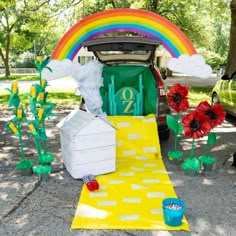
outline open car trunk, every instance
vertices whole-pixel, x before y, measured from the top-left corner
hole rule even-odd
[[[115,115],[134,116],[141,115],[156,114],[156,109],[158,96],[157,81],[150,67],[153,63],[156,49],[161,43],[157,40],[146,37],[128,36],[121,36],[117,37],[101,37],[87,40],[82,43],[83,47],[87,47],[88,51],[92,51],[98,60],[104,65],[102,74],[104,86],[99,89],[103,100],[103,111],[110,115]]]
[[[109,115],[141,115],[156,114],[157,92],[157,86],[155,78],[152,72],[149,67],[145,66],[135,65],[114,65],[112,66],[104,66],[103,69],[102,76],[104,80],[104,86],[100,88],[100,92],[103,100],[103,105],[102,109]]]
[[[84,41],[82,45],[87,48],[88,51],[92,51],[96,57],[99,61],[105,64],[122,63],[139,63],[152,64],[155,56],[155,52],[157,48],[161,43],[161,42],[155,39],[144,37],[138,37],[130,36],[132,37],[125,36],[127,37],[104,37],[96,38]]]

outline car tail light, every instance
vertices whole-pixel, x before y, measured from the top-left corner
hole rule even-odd
[[[166,115],[161,115],[163,116],[159,116],[158,119],[160,121],[166,121]]]
[[[164,85],[163,81],[159,72],[155,67],[154,69],[154,74],[155,74],[158,86],[158,90],[159,96],[166,96],[165,86]]]
[[[166,91],[164,86],[160,86],[158,87],[159,93],[159,95],[162,96],[166,96]]]

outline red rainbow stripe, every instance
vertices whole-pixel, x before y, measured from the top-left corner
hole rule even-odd
[[[174,24],[167,19],[159,15],[149,11],[144,10],[130,9],[129,8],[125,9],[120,9],[108,10],[96,13],[84,18],[69,29],[57,44],[51,56],[52,59],[57,59],[59,60],[67,58],[73,60],[80,48],[83,41],[89,38],[92,38],[108,32],[118,32],[127,31],[141,33],[146,36],[161,40],[163,44],[173,57],[177,57],[183,54],[192,55],[197,53],[196,50],[191,42],[183,32]]]

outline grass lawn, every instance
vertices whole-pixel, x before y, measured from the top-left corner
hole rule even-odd
[[[65,106],[67,107],[71,105],[79,105],[81,99],[79,96],[75,96],[74,92],[52,92],[54,93],[49,93],[48,96],[47,100],[50,102],[54,103],[57,106]],[[9,99],[9,95],[0,95],[0,104],[6,107]],[[22,106],[24,107],[29,105],[29,102],[27,97],[26,97],[22,94],[20,94],[20,98]]]
[[[206,101],[205,100],[209,102],[210,105],[211,103],[211,94],[213,87],[214,86],[209,86],[207,87],[191,87],[189,93],[189,100],[190,106],[195,107],[202,101]]]
[[[14,74],[16,75],[12,75],[8,77],[4,76],[0,76],[0,81],[12,81],[16,80],[21,81],[34,81],[39,79],[39,75],[37,74],[23,74],[25,75],[19,74]]]
[[[51,102],[61,106],[65,105],[66,106],[79,104],[80,98],[81,97],[75,96],[75,93],[70,91],[66,92],[62,92],[52,91],[54,92],[49,92],[48,99]],[[191,87],[190,91],[189,92],[189,102],[191,107],[196,107],[201,101],[205,101],[206,99],[210,104],[211,102],[211,95],[212,87],[203,87],[205,88],[199,87]],[[8,98],[9,100],[9,96],[10,95],[6,94],[4,95],[0,95],[0,102],[3,106],[7,106]],[[28,100],[22,93],[20,96],[23,106],[28,104]]]
[[[75,96],[74,89],[68,89],[64,88],[60,90],[51,89],[49,85],[48,90],[49,94],[48,97],[48,101],[49,101],[56,104],[57,105],[61,106],[65,105],[66,106],[75,105],[79,103],[81,97]],[[189,93],[189,102],[191,107],[196,107],[201,101],[205,101],[206,99],[210,104],[211,102],[211,93],[213,86],[203,87],[195,87],[191,86]],[[6,78],[7,77],[0,76],[0,81],[7,81],[5,80],[11,81],[16,80],[37,81],[38,79],[38,75],[34,74],[30,74],[32,75],[11,75],[10,77]],[[0,104],[4,106],[7,106],[9,95],[8,91],[4,90],[4,88],[0,87]],[[23,93],[28,92],[30,91],[19,91],[23,94],[20,95],[21,101],[23,105],[28,105],[28,98],[24,97]]]

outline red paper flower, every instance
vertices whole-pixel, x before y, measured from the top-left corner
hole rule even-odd
[[[198,110],[195,110],[190,113],[186,115],[182,118],[182,122],[184,130],[186,136],[195,139],[197,139],[203,136],[203,134],[205,134],[209,132],[211,128],[210,122],[210,118],[202,112]]]
[[[186,111],[189,107],[189,105],[187,97],[189,89],[189,87],[187,86],[183,86],[179,84],[174,84],[170,89],[167,95],[168,101],[170,105],[170,107],[176,111],[177,112]]]
[[[218,125],[222,124],[225,118],[226,114],[224,111],[224,110],[220,104],[216,104],[212,106],[206,101],[204,101],[199,104],[197,109],[205,113],[210,119],[211,128],[213,128],[217,126]]]

